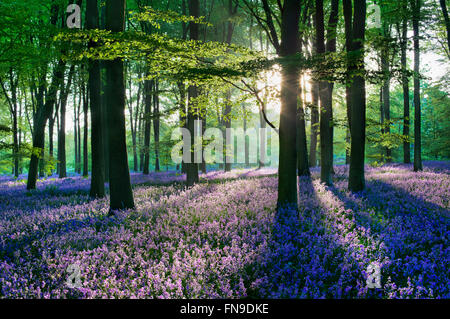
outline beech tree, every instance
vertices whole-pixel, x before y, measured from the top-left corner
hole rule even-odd
[[[101,101],[101,78],[100,61],[91,59],[89,62],[89,79],[88,83],[89,91],[89,105],[91,117],[91,139],[92,167],[90,191],[90,196],[96,198],[100,198],[105,196],[105,189],[104,184],[105,180],[104,175],[103,129],[104,125],[103,121]],[[99,23],[98,0],[87,0],[86,23],[88,29],[99,29]],[[89,47],[94,48],[99,44],[94,41],[90,41]]]
[[[110,196],[110,210],[134,208],[134,200],[131,185],[127,154],[125,124],[125,93],[124,70],[124,62],[120,57],[113,60],[105,62],[106,72],[106,94],[107,118],[109,150],[109,174]],[[126,0],[113,0],[106,3],[106,30],[114,32],[123,32],[125,25],[125,14]]]
[[[345,35],[351,37],[348,42],[350,43],[349,54],[349,73],[351,77],[351,83],[349,88],[351,113],[351,148],[349,178],[348,186],[349,190],[357,192],[365,188],[364,166],[365,160],[366,116],[366,92],[364,75],[364,47],[365,33],[366,11],[366,0],[353,0],[353,18],[351,16],[351,11],[352,2],[349,0],[344,0],[344,16],[349,21],[353,21],[347,25],[352,28]]]
[[[194,150],[194,144],[195,140],[194,131],[196,116],[196,111],[195,100],[198,96],[198,87],[195,85],[190,85],[188,89],[188,98],[187,123],[187,127],[189,131],[191,140],[190,163],[186,163],[186,185],[189,187],[199,182],[198,168],[198,164],[196,161]],[[199,17],[199,0],[189,0],[189,14],[194,17]],[[199,25],[191,21],[189,25],[190,39],[193,40],[199,40]]]

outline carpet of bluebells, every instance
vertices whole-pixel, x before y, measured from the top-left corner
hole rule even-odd
[[[131,174],[136,206],[134,210],[116,212],[114,216],[108,217],[108,199],[93,200],[88,197],[89,179],[75,176],[63,179],[52,177],[39,181],[36,191],[26,191],[25,180],[0,177],[0,298],[315,298],[450,298],[450,256],[449,239],[450,162],[425,162],[423,172],[413,173],[410,165],[392,164],[376,168],[366,167],[367,190],[354,194],[347,191],[348,166],[335,166],[334,187],[327,187],[318,181],[319,171],[314,168],[311,178],[299,178],[299,212],[285,210],[276,216],[277,183],[276,169],[236,170],[227,173],[213,172],[201,176],[202,182],[188,190],[183,188],[183,176],[175,173]],[[369,289],[366,283],[366,268],[374,261],[381,266],[382,288]],[[82,288],[69,288],[66,283],[69,274],[67,269],[70,264],[78,264],[81,271]]]

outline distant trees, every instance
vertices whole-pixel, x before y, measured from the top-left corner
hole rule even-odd
[[[338,0],[235,0],[215,1],[183,0],[171,1],[129,0],[129,10],[136,8],[141,17],[137,18],[131,12],[125,26],[125,1],[108,1],[104,7],[96,0],[88,0],[82,8],[87,26],[79,32],[65,30],[66,2],[50,1],[50,6],[35,0],[29,2],[34,7],[26,18],[4,13],[10,4],[24,12],[20,3],[6,0],[0,6],[1,26],[4,31],[0,36],[0,109],[9,114],[0,116],[2,136],[6,134],[7,143],[1,143],[0,169],[18,176],[22,172],[21,157],[30,156],[27,189],[35,189],[38,176],[52,173],[56,162],[58,177],[65,178],[71,170],[88,177],[90,167],[89,156],[92,160],[90,197],[105,197],[105,181],[110,181],[111,209],[134,207],[134,201],[131,190],[126,139],[130,139],[130,160],[134,170],[146,173],[170,168],[170,136],[175,125],[188,128],[194,145],[195,119],[202,123],[202,133],[208,126],[217,125],[224,130],[242,122],[245,129],[272,127],[279,135],[279,207],[297,204],[297,176],[309,176],[309,166],[321,165],[320,182],[332,185],[333,160],[342,161],[344,152],[350,167],[348,188],[354,192],[364,189],[364,159],[375,158],[377,163],[395,160],[411,161],[411,143],[414,144],[414,171],[422,170],[422,158],[438,158],[446,153],[438,150],[436,145],[445,145],[446,123],[434,123],[437,110],[445,109],[446,99],[440,100],[440,89],[428,82],[420,73],[420,50],[438,40],[440,55],[449,54],[447,1],[415,0],[381,1],[382,26],[366,28],[366,0],[342,0],[343,11]],[[183,163],[176,168],[187,174],[186,185],[191,186],[199,181],[199,170],[206,172],[206,163],[190,150],[191,163]],[[267,145],[274,142],[260,130],[257,143],[259,168],[264,166]],[[249,167],[251,143],[246,136],[243,145],[245,167]],[[414,44],[414,73],[408,67],[408,40]],[[281,70],[281,86],[268,76],[275,63]],[[420,32],[421,23],[428,22],[428,15],[436,21],[427,33]],[[269,109],[276,98],[282,108],[277,129],[278,115]],[[247,57],[243,45],[263,53],[256,60],[254,51]],[[372,57],[374,52],[380,67],[373,71],[371,63],[365,65]],[[106,27],[112,33],[104,37],[95,31]],[[219,164],[220,169],[231,170],[232,164]],[[224,159],[229,161],[234,154],[225,152]],[[170,116],[179,112],[174,125]],[[38,18],[36,12],[50,17],[46,19]],[[427,98],[422,92],[432,92],[432,98]],[[440,141],[428,146],[432,137]],[[372,84],[369,88],[366,101],[366,82]],[[409,93],[414,79],[414,95]],[[234,121],[242,114],[251,116]],[[411,99],[415,110],[410,112]],[[124,30],[125,37],[117,37]],[[441,88],[446,85],[443,77]]]

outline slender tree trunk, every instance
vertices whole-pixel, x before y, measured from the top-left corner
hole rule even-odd
[[[382,125],[385,133],[389,138],[390,130],[390,86],[391,78],[390,71],[389,52],[389,48],[382,48],[381,58],[382,70],[384,77],[382,92],[382,104],[383,106],[381,112],[383,114],[383,118]],[[389,146],[385,148],[386,162],[392,162],[392,152]],[[386,22],[383,22],[383,35],[388,38],[390,35]]]
[[[44,105],[39,106],[34,118],[33,137],[33,153],[30,160],[28,175],[27,188],[28,190],[36,188],[36,183],[38,175],[38,171],[39,159],[43,156],[45,141],[45,129],[46,123],[52,113],[54,104],[56,100],[56,96],[60,81],[63,79],[65,64],[66,63],[60,59],[54,70],[53,75],[52,82],[48,91],[46,100]]]
[[[289,63],[283,63],[281,73],[282,77],[281,88],[281,108],[280,117],[279,140],[280,149],[279,158],[279,170],[277,211],[280,212],[284,206],[288,206],[297,208],[297,156],[296,147],[297,143],[296,139],[297,125],[297,102],[299,82],[299,69],[295,64]],[[285,0],[281,24],[281,37],[280,56],[286,58],[294,55],[298,52],[299,40],[299,36],[300,2],[296,0]]]
[[[346,91],[346,103],[347,121],[348,125],[346,137],[346,164],[350,164],[350,155],[351,133],[351,84],[351,76],[350,71],[351,67],[349,59],[349,55],[352,50],[352,34],[353,30],[352,23],[352,15],[353,13],[352,0],[343,0],[344,28],[345,26],[345,43],[347,58]]]
[[[206,111],[205,109],[201,117],[202,129],[201,133],[203,137],[204,135],[204,134],[206,130],[206,124],[207,126],[206,119]],[[205,159],[204,154],[204,149],[202,146],[202,158],[200,166],[201,166],[201,170],[205,175],[207,172],[207,168]]]
[[[132,98],[131,85],[131,76],[130,78],[129,85],[130,89],[129,108],[129,115],[131,132],[132,140],[133,162],[133,169],[136,173],[137,172],[139,167],[138,166],[137,145],[137,137],[136,139],[137,133],[137,124],[134,118],[134,114],[137,119],[137,114],[139,113],[140,93],[141,89],[141,85],[140,82],[138,86],[137,99],[136,110],[137,111],[133,112],[133,103],[131,102]]]
[[[317,166],[317,143],[319,119],[319,89],[318,82],[312,79],[311,84],[312,105],[311,108],[311,126],[310,141],[309,166],[313,167]]]
[[[104,61],[100,61],[100,76],[101,90],[100,88],[101,96],[100,94],[101,111],[100,113],[102,117],[102,124],[103,150],[104,167],[103,165],[104,181],[109,183],[109,169],[110,165],[109,158],[109,144],[108,121],[107,114],[109,110],[108,110],[106,97],[105,93],[106,89],[106,65]],[[101,6],[100,13],[100,29],[106,29],[106,6]]]
[[[421,151],[421,115],[420,82],[420,43],[419,41],[420,37],[419,26],[421,6],[421,0],[412,0],[413,4],[413,21],[414,43],[414,111],[415,115],[414,124],[414,171],[420,171],[424,168],[422,166]]]
[[[84,92],[83,95],[83,117],[84,121],[83,130],[83,176],[86,177],[88,176],[89,166],[88,168],[89,163],[88,158],[88,96],[88,92]],[[83,85],[84,91],[86,87],[83,82]]]
[[[152,92],[154,80],[145,80],[144,85],[145,104],[144,115],[144,157],[143,174],[149,175],[150,157],[150,146],[151,124],[151,120],[152,98]]]
[[[195,160],[196,160],[193,145],[194,147],[195,135],[194,137],[195,115],[195,107],[192,102],[192,100],[198,98],[198,88],[191,85],[188,90],[189,94],[189,101],[187,119],[187,127],[190,133],[191,137],[191,163],[187,163],[186,168],[187,172],[186,183],[187,187],[192,186],[199,181],[198,169],[198,165]],[[189,0],[189,12],[190,16],[196,17],[200,17],[199,10],[199,0]],[[190,40],[199,40],[199,28],[197,24],[191,22],[189,26],[190,36]]]
[[[11,98],[9,98],[7,90],[2,81],[1,84],[6,98],[9,103],[12,122],[13,146],[12,152],[13,162],[12,172],[16,179],[19,175],[19,152],[20,136],[20,132],[18,129],[18,116],[20,116],[20,111],[18,115],[18,100],[17,96],[18,78],[14,79],[14,73],[12,68],[10,68],[9,73],[10,91],[11,89]]]
[[[159,147],[160,131],[160,123],[159,102],[159,84],[158,80],[155,80],[154,85],[155,89],[154,94],[154,117],[153,124],[154,132],[155,154],[155,171],[158,172],[160,171]]]
[[[52,114],[49,119],[48,135],[49,137],[49,155],[52,157],[54,154],[54,139],[53,137],[54,133],[54,129],[55,119]]]
[[[407,71],[407,40],[408,42],[407,33],[408,32],[407,25],[407,20],[405,17],[402,22],[402,29],[401,52],[402,80],[403,96],[403,136],[408,139],[404,141],[403,146],[404,163],[410,164],[410,143],[409,139],[410,135],[410,107],[409,84],[409,79],[406,73]],[[405,2],[406,9],[408,8]]]
[[[180,106],[180,111],[179,115],[180,117],[180,124],[179,124],[181,128],[187,128],[186,107],[186,92],[185,85],[182,81],[178,82],[177,83],[180,94],[180,103],[179,108]],[[187,172],[186,167],[186,163],[182,160],[181,166],[181,170],[182,174]]]
[[[298,92],[300,103],[297,112],[297,172],[298,176],[309,176],[310,174],[308,159],[307,146],[306,136],[305,113],[302,96],[302,90],[306,90],[300,84]]]
[[[320,114],[321,170],[321,181],[327,185],[332,185],[333,159],[333,130],[332,97],[334,84],[320,80],[319,85],[319,94],[321,103]],[[332,12],[331,12],[327,30],[327,42],[325,47],[325,30],[324,23],[323,0],[316,0],[316,12],[315,16],[317,29],[317,51],[320,55],[326,52],[336,52],[336,28],[338,16],[339,2],[336,0],[332,0]]]
[[[360,74],[364,74],[364,46],[365,32],[366,10],[366,0],[355,1],[355,4],[352,31],[352,46],[351,50],[355,54],[355,58],[351,61],[349,73],[351,74],[353,80],[350,87],[351,103],[351,152],[349,176],[349,182],[348,186],[349,190],[354,192],[361,191],[365,188],[364,168],[365,152],[365,137],[366,117],[365,78]]]
[[[74,91],[74,119],[73,123],[74,127],[74,169],[76,174],[78,171],[78,133],[77,128],[78,130],[77,121],[77,111],[78,105],[76,99],[76,94]]]
[[[139,147],[139,171],[143,172],[144,168],[144,146],[143,148],[144,141],[144,137],[143,135],[144,127],[143,112],[141,112],[141,113],[139,116],[139,125],[138,123],[139,131],[138,139]],[[144,102],[145,100],[145,94],[144,96]]]
[[[123,61],[120,58],[115,60],[106,62],[106,72],[107,80],[106,95],[108,111],[107,117],[108,121],[109,147],[110,150],[114,149],[114,152],[109,152],[110,165],[109,169],[110,185],[110,210],[134,208],[134,202],[129,172],[126,141],[125,116],[125,94],[124,71]],[[118,0],[114,2],[110,1],[106,3],[106,29],[115,32],[123,32],[125,25],[125,10],[126,4],[125,0]]]
[[[105,196],[104,161],[103,130],[104,125],[103,121],[101,99],[101,75],[100,62],[97,60],[89,60],[89,80],[88,84],[89,88],[89,101],[91,117],[91,156],[92,168],[90,190],[90,197],[95,198],[101,198]],[[86,17],[87,29],[99,29],[99,16],[97,0],[87,0]],[[90,42],[89,47],[94,49],[98,45],[96,42]]]
[[[225,132],[224,136],[226,136],[226,132],[230,130],[231,128],[231,90],[227,90],[225,98],[227,102],[225,106],[224,114],[223,115],[223,119],[225,126]],[[227,172],[231,171],[232,165],[232,161],[233,157],[231,153],[231,146],[234,141],[228,141],[228,139],[227,138],[224,144],[224,171]],[[229,142],[230,144],[227,143]]]
[[[29,165],[27,185],[27,190],[35,189],[37,180],[40,160],[44,154],[45,138],[45,127],[47,121],[53,112],[53,107],[56,101],[56,97],[59,84],[62,80],[64,75],[65,63],[61,58],[53,70],[52,81],[47,93],[45,104],[43,101],[45,86],[45,80],[47,67],[44,67],[44,71],[40,80],[39,87],[37,94],[37,110],[33,115],[33,126],[32,130],[33,150]],[[50,23],[54,26],[56,25],[58,17],[59,8],[56,4],[52,4],[52,15],[50,18]]]
[[[249,139],[247,135],[245,135],[244,148],[245,166],[247,169],[250,165],[249,160]],[[244,104],[242,106],[244,115],[243,120],[243,124],[244,132],[248,131],[247,130],[247,119],[246,108]]]
[[[264,118],[263,112],[260,109],[259,113],[260,125],[260,131],[258,135],[259,137],[259,149],[258,153],[259,157],[258,164],[258,168],[260,169],[265,167],[266,159],[266,132],[267,124]],[[261,107],[265,108],[265,104]]]
[[[350,145],[351,137],[350,130],[348,127],[346,130],[346,151],[345,149],[346,157],[345,162],[347,165],[350,164]]]
[[[78,146],[77,153],[77,173],[81,175],[81,130],[80,121],[82,102],[82,85],[80,85],[79,98],[77,111],[77,115],[76,119],[77,119],[76,123],[77,127],[77,148]]]
[[[18,128],[18,124],[17,103],[17,99],[15,96],[15,92],[12,93],[13,98],[13,102],[15,105],[15,109],[13,117],[13,151],[14,170],[14,175],[17,179],[18,178],[19,174],[19,145]]]
[[[59,178],[64,178],[67,176],[66,169],[66,153],[65,146],[66,142],[65,137],[65,131],[66,109],[66,103],[63,102],[63,99],[61,99],[60,112],[60,129],[58,135],[58,148],[59,174]]]

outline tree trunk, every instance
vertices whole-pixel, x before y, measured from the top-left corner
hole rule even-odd
[[[319,91],[318,82],[312,79],[311,84],[311,93],[312,97],[311,114],[311,126],[310,141],[309,166],[313,167],[317,166],[317,138],[318,134],[319,116]]]
[[[179,116],[180,118],[180,124],[179,124],[181,128],[187,128],[186,109],[186,92],[185,85],[184,83],[180,81],[181,82],[177,82],[180,94],[180,106],[179,104],[180,110]],[[181,166],[181,170],[182,174],[187,172],[186,167],[186,163],[182,160]]]
[[[110,168],[109,159],[109,143],[108,122],[107,115],[108,111],[105,93],[106,89],[106,69],[104,61],[100,61],[100,79],[101,87],[100,91],[101,93],[100,97],[102,122],[102,130],[103,142],[102,140],[103,148],[103,158],[104,164],[103,168],[104,180],[105,182],[109,182],[109,166]],[[106,26],[106,6],[100,6],[100,29],[104,30]]]
[[[333,121],[332,98],[334,85],[335,84],[323,81],[319,81],[319,94],[321,103],[320,114],[320,128],[321,162],[321,181],[327,185],[332,185],[333,159]],[[339,2],[335,0],[332,1],[332,9],[327,29],[327,42],[325,47],[325,30],[324,21],[323,0],[316,0],[316,14],[315,14],[317,34],[317,53],[320,54],[327,52],[331,53],[336,51],[336,27],[338,18]]]
[[[58,156],[59,168],[58,170],[59,174],[59,178],[64,178],[67,176],[66,171],[66,163],[65,136],[65,131],[66,109],[66,103],[64,103],[62,98],[61,97],[60,114],[60,127],[58,135]]]
[[[303,104],[302,94],[302,90],[306,90],[300,84],[298,89],[299,99],[300,103],[297,112],[297,172],[298,176],[309,176],[310,174],[308,159],[307,148],[306,133],[305,116],[305,112]]]
[[[410,134],[410,107],[409,84],[409,79],[406,73],[407,71],[407,40],[408,42],[407,33],[408,32],[407,25],[407,20],[405,17],[402,22],[402,29],[401,52],[401,59],[402,77],[403,99],[403,136],[408,139],[404,141],[403,146],[404,163],[410,164],[410,144],[409,140]],[[405,11],[406,13],[407,6],[405,2]]]
[[[77,115],[76,119],[77,119],[76,123],[77,127],[77,147],[78,145],[77,154],[77,173],[81,175],[81,133],[80,118],[81,114],[82,96],[82,85],[80,85],[79,98],[77,111]]]
[[[97,60],[89,60],[89,80],[88,84],[89,88],[89,99],[91,118],[91,156],[92,168],[90,190],[90,198],[101,198],[105,196],[104,161],[103,130],[104,124],[103,122],[101,100],[101,75],[100,62]],[[86,17],[87,29],[99,29],[99,16],[97,0],[87,0]],[[98,45],[96,42],[90,42],[89,47],[94,49]]]
[[[280,117],[279,140],[280,149],[279,154],[279,170],[277,211],[280,212],[283,207],[288,206],[297,208],[297,156],[296,147],[297,143],[296,139],[297,125],[297,102],[299,82],[299,68],[293,63],[283,63],[281,73],[282,77],[281,86],[281,108]],[[298,52],[299,36],[300,2],[296,0],[285,0],[282,14],[281,29],[281,37],[280,56],[286,58],[294,55]]]
[[[247,169],[250,165],[249,160],[249,138],[246,134],[245,136],[244,147],[245,166]],[[247,118],[246,109],[244,104],[242,104],[243,111],[244,115],[243,120],[243,124],[244,132],[248,131],[247,130]]]
[[[381,54],[381,60],[382,70],[384,77],[382,92],[382,111],[383,117],[382,126],[386,135],[387,133],[387,138],[389,138],[390,130],[390,84],[391,78],[390,71],[389,52],[389,48],[383,48]],[[392,162],[392,153],[391,149],[388,145],[385,149],[386,162]],[[386,24],[386,22],[383,22],[383,37],[389,37],[390,33]]]
[[[114,152],[109,152],[109,157],[110,165],[109,169],[110,187],[110,212],[117,209],[127,209],[134,208],[134,202],[129,172],[126,141],[125,116],[125,94],[124,71],[123,61],[120,58],[115,60],[106,62],[106,76],[107,80],[106,95],[106,101],[108,109],[107,117],[108,121],[109,147],[110,150],[114,149]],[[125,8],[126,4],[125,0],[118,0],[114,2],[110,1],[106,3],[106,29],[115,32],[123,32],[125,24]]]
[[[364,168],[365,152],[365,139],[366,117],[365,78],[360,74],[364,74],[364,46],[365,32],[366,10],[366,0],[355,1],[355,4],[352,31],[352,44],[351,51],[353,51],[355,58],[351,60],[349,73],[351,74],[353,80],[350,87],[351,103],[351,152],[349,176],[349,182],[348,186],[349,190],[354,192],[361,191],[365,188]]]
[[[84,121],[83,130],[83,176],[86,177],[88,176],[89,166],[88,168],[89,163],[88,158],[88,96],[88,92],[84,92],[83,93],[83,117]],[[86,90],[86,86],[83,82],[83,87],[84,91]]]
[[[74,123],[73,121],[74,129],[74,170],[76,174],[78,171],[78,137],[77,114],[77,110],[78,106],[76,100],[76,95],[74,92]]]
[[[225,98],[227,102],[226,103],[224,112],[223,117],[223,121],[225,125],[225,132],[224,136],[226,136],[226,132],[230,130],[231,128],[231,90],[227,90]],[[224,145],[224,171],[227,172],[231,171],[232,165],[232,161],[233,157],[231,153],[231,148],[232,142],[234,145],[234,141],[229,141],[226,137]],[[227,143],[229,142],[230,144]]]
[[[350,88],[351,84],[351,80],[349,54],[352,50],[352,13],[353,15],[352,0],[343,0],[344,27],[345,29],[345,45],[347,57],[346,91],[346,104],[347,120],[348,126],[346,136],[346,164],[350,164],[350,155],[351,133],[351,90]]]
[[[138,87],[137,97],[136,110],[137,111],[133,112],[133,103],[131,102],[132,98],[132,92],[131,88],[132,84],[131,82],[131,78],[130,76],[129,85],[130,94],[129,103],[129,113],[130,125],[132,140],[133,162],[133,170],[136,172],[140,171],[139,170],[138,164],[137,145],[137,120],[134,120],[138,118],[140,100],[141,82],[139,82]]]
[[[187,187],[192,186],[199,181],[198,169],[198,165],[195,161],[194,144],[195,138],[194,133],[195,119],[196,117],[194,112],[196,107],[191,103],[192,99],[197,98],[198,94],[198,88],[195,86],[190,86],[188,90],[189,94],[189,99],[187,119],[187,127],[190,133],[191,137],[191,163],[186,163],[186,168],[187,172],[186,183]],[[199,17],[199,0],[189,0],[189,15],[195,17]],[[198,24],[191,22],[189,27],[190,31],[190,40],[199,40],[199,29]]]
[[[424,168],[422,166],[421,151],[421,110],[420,87],[420,49],[419,36],[420,38],[419,26],[421,6],[421,0],[413,0],[413,21],[414,43],[414,111],[415,115],[414,124],[414,171],[420,171]]]
[[[28,190],[35,189],[38,175],[38,171],[39,159],[43,156],[45,141],[45,129],[46,123],[52,113],[54,104],[56,100],[56,96],[60,81],[63,79],[65,64],[64,60],[59,60],[59,61],[55,68],[53,73],[52,82],[48,91],[47,97],[44,105],[39,106],[34,118],[33,139],[33,152],[30,161],[28,174],[27,187]]]
[[[145,80],[144,85],[145,106],[144,113],[144,155],[143,174],[149,175],[150,155],[150,146],[151,124],[151,120],[152,98],[152,92],[154,80]]]
[[[259,162],[258,168],[260,169],[264,167],[265,167],[266,159],[266,152],[267,154],[266,147],[266,132],[267,124],[264,118],[263,112],[260,109],[259,113],[260,123],[260,130],[258,135],[259,139],[259,149],[258,153],[259,157],[258,164]],[[265,103],[261,108],[265,109]]]
[[[48,90],[45,103],[44,104],[43,99],[45,88],[46,67],[44,67],[43,75],[40,81],[37,99],[38,103],[36,112],[33,116],[33,127],[32,131],[33,149],[29,165],[27,185],[27,190],[35,189],[37,180],[40,160],[41,156],[43,156],[45,143],[45,130],[46,122],[52,114],[54,105],[56,101],[56,96],[60,81],[63,79],[65,66],[65,62],[60,58],[57,64],[53,71],[52,80],[50,87]],[[56,4],[52,4],[52,15],[50,18],[50,23],[54,26],[56,26],[58,16],[59,8]]]
[[[159,84],[158,80],[155,80],[154,85],[155,90],[154,91],[154,115],[153,126],[154,132],[155,154],[155,171],[158,172],[160,171],[159,147],[160,131],[160,123],[159,102]]]
[[[48,133],[49,139],[49,155],[52,157],[54,154],[54,139],[53,137],[54,133],[54,129],[55,119],[52,114],[49,119]]]

